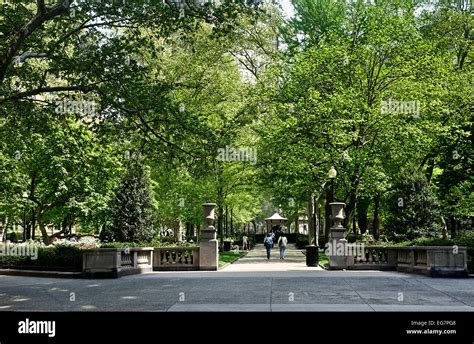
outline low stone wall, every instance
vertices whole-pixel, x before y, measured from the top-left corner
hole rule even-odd
[[[427,275],[433,277],[464,277],[468,276],[467,261],[467,251],[466,247],[437,246],[416,246],[402,247],[366,246],[363,253],[359,257],[352,256],[348,257],[348,264],[347,268],[353,270],[394,270],[409,273],[417,273]]]
[[[153,270],[153,247],[141,247],[137,248],[102,248],[83,251],[83,277],[88,278],[117,278],[126,275],[148,272]]]
[[[412,273],[418,273],[434,277],[465,277],[468,275],[467,262],[467,251],[466,247],[458,247],[454,248],[449,246],[445,247],[441,246],[434,246],[418,247],[403,247],[398,250],[397,271]]]
[[[183,271],[200,270],[199,261],[199,257],[200,251],[199,247],[154,247],[153,264],[153,270],[158,271]]]

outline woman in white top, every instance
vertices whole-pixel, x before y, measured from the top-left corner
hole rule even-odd
[[[280,249],[280,259],[283,260],[285,259],[285,251],[288,241],[285,235],[283,234],[281,234],[277,242]]]

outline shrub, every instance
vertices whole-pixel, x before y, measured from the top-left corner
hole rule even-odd
[[[411,241],[410,247],[411,246],[452,246],[455,244],[454,241],[445,239],[437,238],[428,238],[422,237]]]
[[[412,240],[418,237],[437,237],[441,232],[441,227],[439,221],[439,206],[433,193],[424,176],[415,176],[411,175],[404,178],[395,185],[395,189],[387,196],[386,203],[388,213],[385,219],[384,230],[389,239],[396,241]]]
[[[467,246],[468,261],[467,263],[469,272],[474,274],[474,231],[470,231],[463,234],[459,237],[455,239],[455,244],[459,246]]]
[[[296,247],[300,249],[305,247],[305,246],[309,245],[309,240],[308,235],[297,235],[296,240]]]
[[[7,234],[7,239],[14,243],[18,242],[18,234],[14,231]]]
[[[154,241],[152,242],[118,242],[102,243],[100,248],[121,248],[130,247],[128,248],[137,247],[195,247],[199,246],[195,243],[171,242]]]
[[[149,176],[141,160],[139,159],[130,162],[127,172],[122,181],[112,205],[112,217],[113,221],[112,230],[113,234],[109,240],[126,241],[134,242],[151,240],[153,236],[153,214],[152,216],[153,203],[151,194]]]
[[[22,268],[29,269],[27,268],[50,270],[57,270],[78,271],[82,271],[82,250],[76,246],[54,245],[56,246],[42,247],[38,247],[38,255],[37,259],[32,259],[28,256],[0,256],[0,266],[7,268]]]

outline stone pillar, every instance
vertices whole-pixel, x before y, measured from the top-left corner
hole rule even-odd
[[[200,270],[212,271],[216,271],[218,268],[218,241],[216,238],[216,228],[212,225],[214,220],[214,211],[216,204],[212,203],[203,204],[204,214],[204,219],[207,225],[201,229],[199,241],[200,252],[199,255],[199,264]]]
[[[347,250],[346,250],[348,242],[345,238],[347,234],[347,229],[342,226],[342,222],[344,218],[344,211],[345,203],[335,202],[330,203],[332,217],[334,220],[334,225],[330,229],[329,241],[328,243],[329,247],[328,251],[329,265],[329,270],[338,270],[347,269],[348,265],[349,259],[352,258],[347,255]]]

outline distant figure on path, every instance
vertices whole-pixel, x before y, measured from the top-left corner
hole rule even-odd
[[[243,250],[249,250],[249,242],[248,238],[246,234],[244,234],[242,238],[243,248]]]
[[[267,235],[264,239],[264,245],[266,249],[267,255],[267,260],[269,260],[270,259],[271,249],[273,245],[273,242],[272,233],[267,233]]]
[[[288,241],[287,238],[284,233],[282,234],[281,234],[278,240],[278,245],[280,249],[280,259],[283,260],[285,259],[285,252]]]

